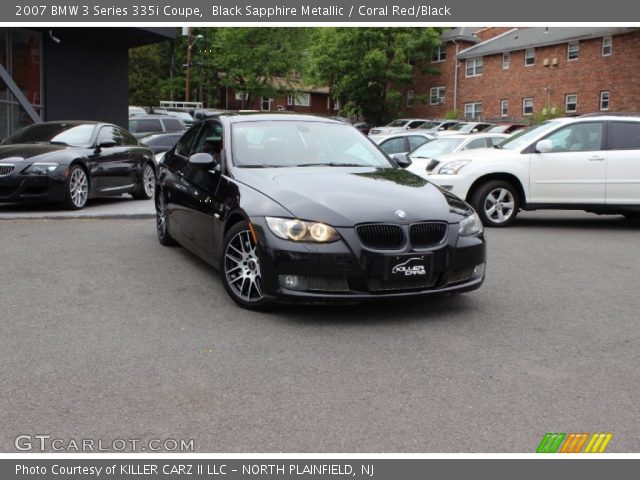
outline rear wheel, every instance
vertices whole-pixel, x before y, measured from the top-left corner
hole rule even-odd
[[[155,168],[149,163],[145,163],[142,170],[140,181],[134,192],[132,193],[132,197],[135,199],[145,200],[153,198],[155,191],[156,177]]]
[[[511,183],[504,181],[490,181],[482,185],[476,190],[471,199],[471,203],[477,212],[485,226],[492,227],[505,227],[511,225],[517,217],[519,205],[519,200],[517,191]]]
[[[248,225],[244,222],[239,222],[231,227],[224,239],[224,247],[220,268],[223,284],[227,292],[235,302],[244,308],[255,310],[263,310],[271,304],[264,296],[262,290],[262,281],[259,258],[257,254],[257,246]]]
[[[64,206],[68,209],[74,210],[81,209],[85,206],[88,199],[89,191],[89,180],[86,171],[79,165],[74,165],[70,167],[65,183],[65,198],[63,202]]]

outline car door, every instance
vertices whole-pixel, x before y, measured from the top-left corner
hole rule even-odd
[[[606,156],[603,147],[605,127],[604,122],[576,122],[558,129],[544,138],[551,141],[552,150],[546,153],[534,152],[530,154],[530,203],[553,204],[590,204],[597,205],[605,203]]]
[[[613,205],[640,205],[640,122],[626,121],[610,121],[607,127],[607,161],[606,184],[606,203]]]
[[[209,260],[216,256],[215,248],[214,235],[221,221],[221,203],[217,197],[218,188],[222,179],[221,168],[222,146],[223,131],[221,123],[216,120],[209,120],[204,122],[191,147],[190,154],[205,153],[211,154],[216,162],[215,167],[204,167],[186,162],[182,171],[188,191],[186,196],[185,213],[189,227],[188,232],[199,254]]]
[[[171,235],[180,243],[184,245],[193,242],[193,236],[190,231],[188,205],[190,204],[188,184],[184,177],[184,173],[193,144],[202,125],[198,124],[186,132],[179,140],[174,148],[169,150],[163,159],[162,168],[165,171],[161,177],[161,183],[165,196]]]
[[[97,164],[94,173],[96,182],[95,186],[98,191],[103,194],[118,194],[134,187],[138,170],[134,156],[132,156],[130,146],[125,145],[125,140],[118,127],[110,125],[105,125],[100,128],[95,146],[95,160]]]

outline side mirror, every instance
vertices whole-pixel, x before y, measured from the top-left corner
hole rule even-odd
[[[209,169],[213,167],[216,163],[213,156],[207,153],[196,153],[189,157],[189,163],[195,166]]]
[[[116,146],[117,144],[115,141],[111,140],[100,141],[96,146],[96,149],[99,150],[103,148],[111,148]]]
[[[537,153],[548,153],[552,151],[553,150],[553,146],[552,141],[548,139],[544,139],[537,142],[535,146],[535,149]]]
[[[412,163],[411,159],[405,154],[398,153],[393,155],[392,158],[397,165],[401,168],[405,168],[409,167]]]

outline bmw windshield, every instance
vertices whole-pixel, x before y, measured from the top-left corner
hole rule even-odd
[[[297,167],[314,166],[344,166],[392,168],[392,164],[387,159],[370,141],[357,130],[347,125],[322,122],[304,121],[261,121],[236,123],[231,127],[233,162],[236,167],[250,168]]]
[[[85,146],[89,144],[96,127],[94,124],[86,124],[46,123],[31,125],[20,130],[10,137],[4,140],[2,144],[16,144],[45,143],[76,146]]]

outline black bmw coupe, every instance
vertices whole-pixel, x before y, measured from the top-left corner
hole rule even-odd
[[[160,164],[156,190],[157,236],[163,245],[180,244],[220,270],[223,285],[233,300],[245,308],[261,309],[274,302],[307,302],[358,301],[367,299],[471,291],[482,285],[485,273],[485,243],[482,224],[469,204],[402,168],[411,163],[404,155],[390,159],[351,125],[312,116],[261,114],[246,116],[228,114],[200,122],[188,130]]]
[[[126,192],[139,199],[153,199],[156,180],[156,171],[152,151],[139,144],[138,140],[126,130],[115,125],[95,122],[61,121],[35,124],[24,128],[4,140],[0,146],[0,202],[15,202],[38,201],[61,202],[67,209],[82,209],[89,198],[96,196],[120,195]]]

